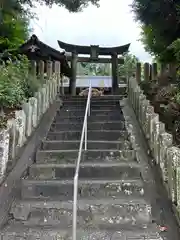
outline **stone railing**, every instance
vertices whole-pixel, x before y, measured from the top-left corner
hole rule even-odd
[[[34,97],[29,98],[28,102],[25,102],[22,106],[22,110],[15,111],[15,118],[8,120],[6,129],[0,129],[0,184],[3,180],[5,175],[6,175],[7,165],[11,165],[11,168],[16,164],[17,158],[21,148],[37,127],[43,115],[56,98],[60,85],[60,63],[55,61],[54,68],[52,62],[48,62],[47,71],[47,78],[43,81],[44,83],[37,93],[35,93]],[[44,78],[44,63],[40,61],[40,72],[41,76],[40,77]],[[36,74],[36,64],[34,64],[34,74]]]
[[[159,121],[159,115],[154,112],[154,108],[146,98],[137,82],[135,78],[130,78],[128,84],[128,92],[129,90],[128,96],[130,103],[133,108],[142,130],[148,142],[149,147],[152,155],[156,163],[159,167],[161,171],[163,180],[165,185],[168,192],[169,198],[170,198],[179,215],[180,212],[180,148],[173,146],[173,136],[165,131],[165,124]]]

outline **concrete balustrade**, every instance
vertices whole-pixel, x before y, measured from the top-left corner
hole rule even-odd
[[[137,69],[138,73],[136,74],[137,80],[134,78],[129,79],[128,86],[128,95],[129,101],[136,115],[139,122],[141,128],[147,140],[152,156],[159,167],[161,171],[163,181],[168,193],[169,197],[174,205],[174,207],[178,214],[180,214],[180,148],[173,145],[173,136],[165,131],[165,124],[159,120],[159,114],[155,113],[154,108],[147,99],[139,85],[139,63]],[[153,64],[152,71],[153,80],[157,78],[157,68],[156,64]],[[148,81],[148,64],[145,64],[144,69],[145,77],[144,81]]]
[[[14,166],[16,162],[16,159],[22,146],[23,146],[35,130],[39,124],[43,115],[47,110],[56,98],[57,94],[59,90],[61,81],[60,80],[60,63],[58,62],[55,63],[56,66],[53,73],[52,67],[52,63],[49,61],[47,68],[47,79],[45,83],[34,95],[33,97],[29,98],[28,102],[24,103],[22,106],[22,110],[15,112],[15,118],[8,120],[6,129],[0,129],[0,183],[2,182],[5,176],[8,163],[11,163],[11,166]],[[40,79],[44,79],[44,62],[41,61],[39,64],[40,70],[39,68]],[[32,62],[32,73],[35,77],[36,72],[35,70],[36,66],[36,62]]]

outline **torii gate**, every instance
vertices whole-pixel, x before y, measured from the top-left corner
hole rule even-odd
[[[124,63],[124,59],[122,57],[118,58],[118,54],[122,56],[122,54],[128,51],[130,44],[114,47],[99,47],[99,45],[95,45],[85,46],[70,44],[60,41],[58,41],[59,46],[67,52],[71,52],[73,54],[70,56],[66,58],[70,61],[71,61],[71,74],[70,84],[69,89],[70,87],[70,92],[72,95],[76,95],[76,78],[77,66],[77,62],[88,62],[107,63],[111,63],[112,65],[112,93],[115,93],[118,88],[118,64],[122,64]],[[103,55],[106,56],[110,55],[112,59],[108,58],[99,58],[99,55]],[[91,56],[89,57],[78,57],[78,54],[89,55]]]

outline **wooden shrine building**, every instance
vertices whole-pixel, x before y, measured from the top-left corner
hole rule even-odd
[[[64,52],[61,52],[55,49],[40,41],[36,35],[32,35],[30,39],[20,46],[18,50],[18,53],[26,55],[30,61],[31,60],[39,61],[41,60],[45,62],[49,61],[56,62],[54,61],[59,61],[61,64],[61,73],[70,78],[71,78],[71,69],[68,63],[68,61],[66,57]]]
[[[70,87],[70,91],[72,95],[76,95],[76,80],[77,62],[88,62],[107,63],[111,63],[112,65],[112,93],[115,93],[118,88],[118,64],[124,64],[124,60],[121,56],[119,59],[118,55],[121,55],[128,51],[129,49],[130,44],[122,45],[124,46],[110,47],[99,47],[99,45],[95,45],[85,46],[70,44],[61,41],[57,41],[61,49],[63,49],[67,52],[71,52],[73,54],[67,58],[67,59],[71,61],[71,72]],[[99,55],[108,56],[109,54],[112,58],[99,58]],[[86,55],[90,55],[90,57],[78,57],[78,54]]]

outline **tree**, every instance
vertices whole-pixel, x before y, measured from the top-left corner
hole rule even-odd
[[[0,23],[0,30],[1,34],[0,41],[0,51],[3,52],[4,50],[11,49],[15,49],[19,46],[28,38],[29,34],[28,23],[28,19],[22,16],[16,17],[18,18],[13,18],[9,15],[8,14],[4,16],[3,22]]]
[[[128,76],[132,76],[133,72],[134,74],[136,70],[136,65],[139,60],[138,59],[135,55],[129,53],[125,53],[127,54],[124,54],[124,63],[118,66],[118,71],[119,79],[121,80],[127,78]],[[84,72],[86,72],[91,75],[102,76],[111,76],[111,68],[107,64],[93,63],[81,63],[81,65],[84,69]]]
[[[64,7],[67,9],[71,12],[77,12],[88,6],[89,3],[93,4],[97,6],[99,1],[100,0],[44,0],[1,0],[0,3],[0,52],[2,52],[7,49],[17,48],[20,45],[26,40],[27,40],[29,33],[29,20],[30,16],[32,16],[30,9],[36,1],[37,2],[41,4],[45,4],[50,7],[54,4],[58,4],[56,5]]]
[[[96,63],[81,63],[81,65],[84,69],[84,71],[83,71],[85,75],[89,75],[102,76],[109,76],[111,74],[109,70],[110,70],[110,69],[108,65],[110,64]]]
[[[161,59],[161,61],[173,61],[174,57],[173,51],[167,47],[173,42],[173,41],[180,37],[180,25],[179,10],[180,0],[134,0],[132,6],[134,12],[137,20],[142,24],[142,41],[144,44],[146,49],[149,53],[153,54]]]
[[[80,11],[84,8],[88,6],[90,3],[94,5],[99,6],[99,4],[98,4],[100,0],[21,0],[17,1],[22,5],[26,5],[25,4],[31,7],[33,7],[34,2],[37,2],[41,4],[46,4],[46,5],[51,7],[54,3],[55,4],[61,7],[65,7],[67,9],[71,12],[76,12]],[[5,2],[11,1],[13,0],[2,0],[0,1]]]
[[[124,64],[119,65],[119,66],[118,70],[120,79],[126,78],[132,76],[133,72],[134,74],[136,70],[136,65],[139,60],[138,59],[135,55],[128,53],[127,52],[124,56]]]
[[[14,0],[8,0],[8,5],[7,2],[4,2],[0,10],[0,19],[1,17],[0,26],[0,50],[1,54],[4,50],[12,49],[15,49],[20,45],[28,38],[29,34],[29,22],[28,15],[26,15],[21,6],[18,2],[14,2]]]

